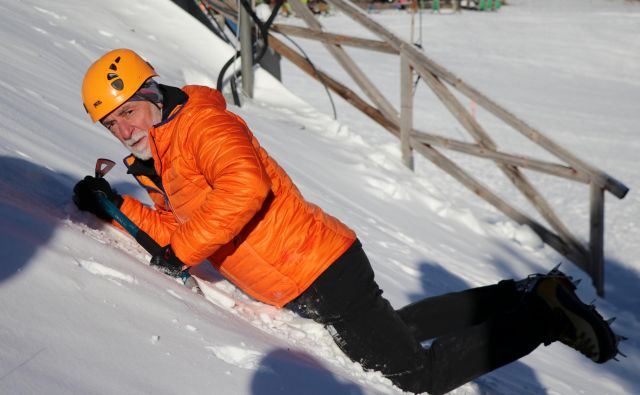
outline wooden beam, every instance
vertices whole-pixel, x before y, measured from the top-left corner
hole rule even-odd
[[[530,126],[510,112],[502,107],[475,89],[465,84],[460,79],[458,84],[454,86],[462,93],[470,98],[497,117],[535,143],[543,147],[548,151],[572,166],[585,172],[590,174],[594,182],[606,189],[615,196],[621,199],[625,197],[629,190],[624,184],[603,172],[582,161],[569,151],[544,135],[534,128]]]
[[[387,118],[399,123],[399,113],[380,91],[376,87],[373,83],[344,50],[340,45],[324,44],[326,48],[362,90],[365,94]],[[306,5],[299,0],[290,0],[289,2],[297,16],[302,17],[312,30],[317,31],[321,31],[323,27]]]
[[[369,104],[350,89],[325,73],[312,67],[305,58],[292,49],[270,33],[269,38],[269,45],[277,52],[297,66],[302,70],[315,79],[327,85],[326,86],[369,117],[398,138],[400,134],[399,125],[395,122],[387,118],[377,109]]]
[[[573,168],[548,162],[540,161],[532,158],[504,153],[486,148],[476,144],[472,144],[435,135],[413,129],[411,136],[417,142],[425,143],[483,158],[493,160],[501,163],[524,168],[543,173],[568,179],[579,182],[589,184],[590,180],[589,176],[584,173]]]
[[[355,47],[390,54],[398,54],[400,53],[391,46],[383,41],[366,39],[314,30],[307,28],[283,24],[273,24],[272,28],[275,32],[282,33],[292,36],[304,38],[322,42],[328,44],[341,45]]]
[[[467,84],[445,68],[430,59],[422,52],[398,37],[370,18],[360,9],[350,2],[343,0],[327,0],[339,9],[383,39],[399,51],[404,50],[414,66],[423,65],[431,72],[451,85],[512,127],[527,137],[572,166],[590,174],[594,181],[619,198],[623,198],[629,190],[626,186],[603,172],[594,168],[578,158],[568,151],[554,142],[478,91]]]
[[[565,242],[579,253],[586,256],[586,250],[582,244],[569,230],[557,215],[549,203],[537,190],[524,174],[515,166],[497,161],[498,167],[514,185],[529,201],[532,205],[562,238]],[[447,87],[433,74],[421,64],[415,64],[414,67],[443,103],[461,124],[473,137],[480,146],[496,152],[497,148],[495,143],[484,129],[466,109]],[[403,49],[402,54],[407,54]],[[407,46],[403,44],[402,49]]]
[[[570,246],[566,244],[564,240],[550,231],[543,225],[529,217],[510,205],[459,167],[453,162],[429,145],[423,144],[419,144],[412,147],[417,151],[421,153],[437,166],[449,174],[470,190],[505,214],[516,222],[530,227],[535,233],[539,235],[544,242],[566,257],[582,269],[588,272],[588,267],[587,258]]]

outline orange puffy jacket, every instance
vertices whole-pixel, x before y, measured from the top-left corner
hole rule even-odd
[[[155,204],[155,211],[126,195],[120,210],[161,245],[171,244],[178,258],[190,266],[207,259],[227,278],[248,294],[260,301],[281,307],[299,295],[354,242],[355,234],[348,227],[316,206],[305,201],[287,174],[264,150],[240,117],[226,110],[225,100],[218,91],[202,86],[187,86],[182,89],[189,96],[186,103],[174,109],[168,122],[152,128],[149,132],[156,174],[161,177],[164,192],[145,177],[138,177],[148,191]]]

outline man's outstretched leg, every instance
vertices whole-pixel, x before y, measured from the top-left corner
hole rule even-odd
[[[535,314],[520,309],[511,316],[506,316],[502,310],[514,310],[517,303],[506,300],[504,308],[481,314],[482,317],[498,315],[501,319],[462,331],[451,331],[444,337],[439,338],[429,350],[424,350],[402,318],[383,297],[374,279],[374,274],[360,244],[357,242],[340,258],[307,290],[287,307],[327,326],[335,341],[345,354],[365,368],[380,371],[402,390],[419,393],[431,391],[435,393],[461,385],[478,376],[521,357],[529,353],[545,340],[537,326],[543,319],[534,319]],[[516,293],[514,282],[506,282],[498,286],[457,294],[459,305],[466,304],[470,310],[474,310],[479,302],[497,302],[500,296],[508,298]],[[429,305],[437,311],[452,307],[452,303],[437,297],[422,306]],[[439,328],[456,326],[446,322]],[[500,347],[505,337],[509,340],[504,347]],[[474,312],[469,310],[469,316],[474,316]],[[463,326],[469,326],[466,318]]]
[[[473,299],[489,301],[500,295],[512,296],[517,302],[508,301],[498,310],[490,308],[478,316],[470,309],[472,319],[442,324],[440,328],[472,325],[462,329],[453,330],[436,338],[429,349],[423,350],[404,320],[382,296],[367,258],[357,241],[299,297],[287,306],[293,310],[326,326],[343,352],[366,369],[378,370],[403,390],[418,393],[440,394],[451,390],[469,381],[528,354],[541,344],[561,339],[568,341],[576,337],[582,330],[573,330],[572,320],[562,319],[563,302],[558,308],[554,300],[545,301],[544,294],[558,295],[556,291],[537,295],[536,288],[509,281],[483,289],[466,291],[457,295],[464,304]],[[450,302],[442,298],[436,298],[422,305],[438,309]],[[598,325],[604,320],[584,319],[589,325]],[[583,311],[574,306],[574,316],[584,317]],[[479,324],[472,324],[481,317],[489,317]],[[593,342],[602,343],[601,339],[593,338]]]
[[[427,392],[433,395],[446,393],[472,380],[529,354],[541,344],[548,344],[556,340],[553,333],[553,329],[549,327],[549,316],[544,306],[526,305],[511,313],[503,314],[476,325],[449,333],[436,338],[425,352],[426,362],[421,372],[417,370],[400,379],[397,384],[402,388],[418,393]]]
[[[473,379],[527,355],[541,344],[547,344],[558,340],[582,353],[597,363],[603,363],[616,356],[618,338],[593,306],[587,305],[580,301],[574,292],[576,286],[558,270],[545,275],[535,275],[515,283],[519,296],[518,307],[513,311],[495,315],[483,323],[449,333],[436,338],[429,349],[425,351],[426,361],[422,374],[418,369],[400,378],[397,384],[407,390],[437,394],[445,393]],[[434,304],[425,302],[422,307]],[[471,289],[467,296],[476,292]],[[491,294],[500,294],[494,289]]]
[[[477,325],[495,317],[517,310],[521,305],[524,294],[517,289],[515,280],[505,280],[493,285],[474,288],[427,298],[413,303],[396,311],[417,340],[421,342],[465,328]]]

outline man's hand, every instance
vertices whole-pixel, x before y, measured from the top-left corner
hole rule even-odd
[[[90,176],[86,176],[85,178],[77,183],[74,188],[74,193],[73,200],[77,207],[82,211],[87,211],[106,221],[110,221],[111,217],[101,207],[96,196],[96,193],[102,193],[113,203],[119,208],[123,204],[123,199],[116,191],[112,189],[109,183],[103,178],[98,178]]]
[[[156,266],[168,275],[176,277],[183,271],[184,263],[177,257],[169,244],[162,248],[158,254],[152,257],[150,262],[152,266]]]

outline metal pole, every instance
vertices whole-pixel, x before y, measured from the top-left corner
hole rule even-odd
[[[247,97],[253,98],[254,75],[253,74],[253,39],[252,37],[253,23],[249,14],[245,8],[241,6],[239,12],[239,19],[240,41],[242,86],[242,90]]]

